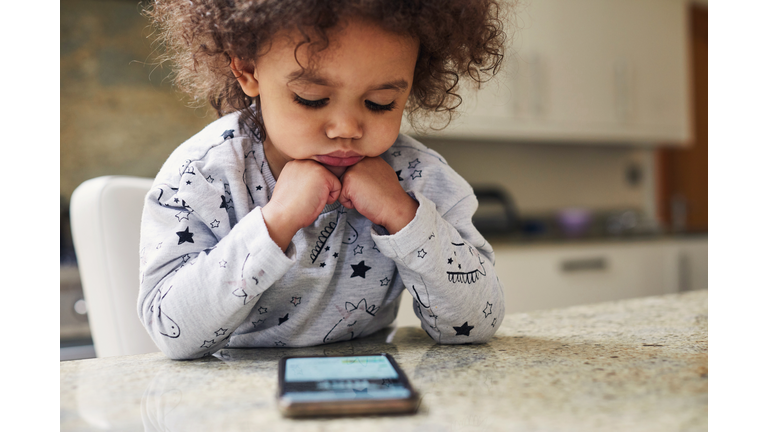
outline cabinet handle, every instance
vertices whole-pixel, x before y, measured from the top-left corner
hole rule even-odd
[[[565,273],[569,273],[583,271],[601,271],[607,268],[606,258],[598,257],[596,258],[577,259],[565,260],[561,262],[561,271]]]

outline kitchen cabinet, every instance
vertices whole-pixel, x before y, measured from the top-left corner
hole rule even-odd
[[[475,95],[468,94],[460,108],[460,116],[447,128],[429,135],[451,138],[477,139],[623,143],[651,143],[686,144],[691,138],[689,86],[687,2],[679,0],[533,0],[519,3],[512,26],[511,43],[508,48],[500,74]],[[463,94],[470,93],[467,85]]]
[[[707,238],[684,239],[645,240],[606,243],[528,246],[496,245],[496,272],[505,289],[505,301],[507,313],[569,306],[672,293],[696,289],[707,289]]]
[[[707,289],[707,237],[687,238],[671,238],[627,241],[533,244],[519,244],[492,242],[496,256],[495,271],[504,286],[506,313],[526,312],[535,310],[548,309],[695,290]],[[412,297],[405,291],[402,296],[401,311],[398,315],[398,325],[421,325],[412,312]]]
[[[672,258],[677,260],[677,275],[676,285],[679,291],[687,291],[692,290],[707,289],[708,285],[708,251],[706,239],[694,239],[674,242],[674,254]]]

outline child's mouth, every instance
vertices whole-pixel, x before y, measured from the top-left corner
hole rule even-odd
[[[349,167],[361,161],[365,157],[354,152],[347,152],[339,150],[328,154],[315,156],[315,160],[323,165],[337,177],[341,177],[347,169]]]
[[[362,160],[364,156],[353,154],[355,155],[340,155],[338,156],[333,154],[321,155],[316,156],[316,160],[320,163],[327,166],[336,167],[346,167],[351,166],[357,163]]]

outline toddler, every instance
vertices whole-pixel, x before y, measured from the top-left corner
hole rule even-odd
[[[302,347],[364,337],[391,324],[398,314],[400,295],[412,295],[414,311],[428,335],[440,344],[486,343],[505,317],[503,289],[495,274],[493,250],[470,221],[478,203],[471,188],[437,153],[399,131],[403,114],[415,120],[431,113],[449,117],[461,100],[456,91],[461,77],[479,83],[496,72],[502,58],[503,42],[499,5],[495,1],[457,0],[410,1],[158,0],[146,11],[174,68],[176,84],[198,100],[207,100],[221,117],[175,150],[164,164],[146,198],[141,228],[139,317],[156,344],[171,359],[192,359],[209,355],[224,347]]]

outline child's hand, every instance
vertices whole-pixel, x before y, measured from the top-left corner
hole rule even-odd
[[[397,173],[380,157],[368,157],[348,168],[341,178],[342,187],[339,202],[347,208],[356,210],[374,223],[385,227],[390,234],[395,234],[408,224],[415,216],[418,206],[418,202],[412,199],[403,189],[399,183]]]
[[[279,175],[272,198],[261,210],[270,235],[275,242],[285,251],[292,238],[298,230],[311,224],[319,215],[326,204],[331,204],[338,199],[341,189],[341,183],[336,176],[320,164],[311,160],[294,160],[286,163]]]

